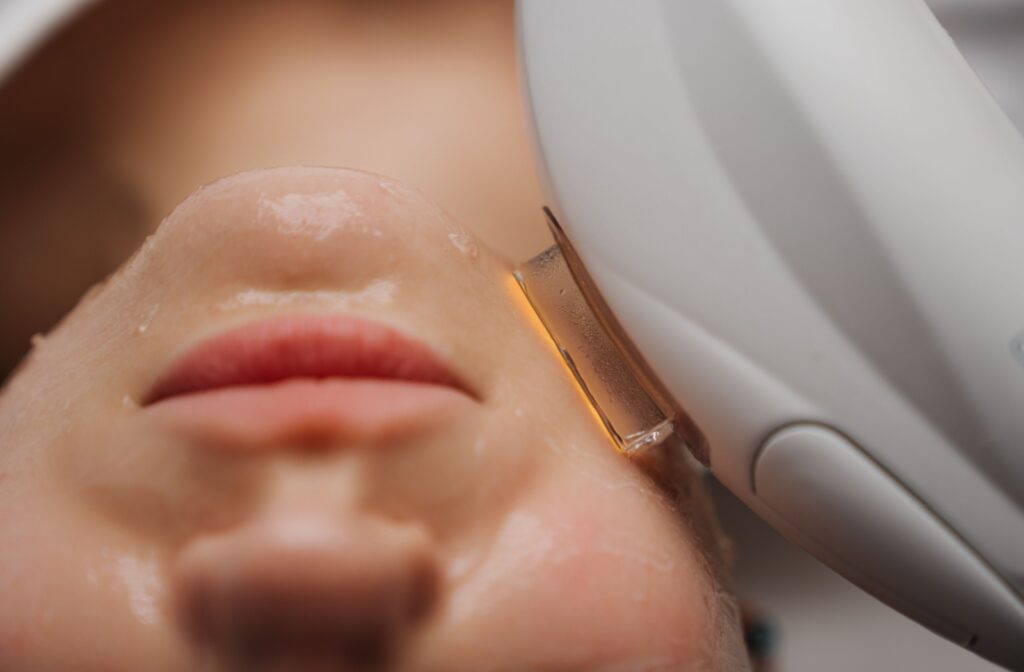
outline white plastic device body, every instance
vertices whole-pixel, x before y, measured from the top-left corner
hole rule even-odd
[[[550,207],[615,317],[664,385],[707,437],[713,474],[773,526],[866,590],[937,632],[1010,669],[1024,670],[1024,140],[979,81],[923,0],[520,0],[517,10],[521,66]]]

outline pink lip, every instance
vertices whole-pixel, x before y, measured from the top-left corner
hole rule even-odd
[[[302,315],[264,321],[238,327],[202,342],[185,352],[157,380],[146,397],[146,404],[153,404],[169,398],[229,387],[269,385],[291,379],[365,378],[415,382],[451,387],[472,395],[470,391],[427,345],[406,336],[387,326],[365,320],[341,316]]]
[[[156,380],[144,403],[176,427],[219,446],[249,449],[291,443],[313,443],[393,437],[423,430],[442,420],[475,396],[429,347],[384,325],[351,317],[304,315],[263,321],[235,328],[191,347]]]

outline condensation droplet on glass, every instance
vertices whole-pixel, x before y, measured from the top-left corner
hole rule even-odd
[[[552,339],[566,366],[617,447],[626,454],[639,454],[648,448],[659,444],[673,434],[674,426],[670,417],[637,376],[637,371],[625,357],[595,313],[573,275],[560,247],[556,244],[519,267],[515,274],[515,278]]]
[[[471,258],[476,258],[478,253],[478,249],[476,244],[472,237],[468,234],[460,232],[454,232],[448,234],[449,239],[456,248],[463,254]]]

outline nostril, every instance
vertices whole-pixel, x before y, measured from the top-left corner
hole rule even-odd
[[[260,636],[245,637],[231,643],[224,653],[234,669],[251,670],[288,670],[326,667],[330,669],[353,670],[372,670],[386,667],[397,654],[392,638],[385,628],[368,625],[347,632],[321,633],[312,629],[283,638],[278,630]]]
[[[193,539],[180,553],[176,562],[174,588],[180,621],[187,634],[200,648],[244,669],[283,669],[315,664],[338,669],[373,669],[396,656],[410,633],[434,608],[439,591],[439,574],[431,539],[422,529],[364,517],[352,517],[340,520],[321,515],[280,515],[226,533]]]
[[[434,555],[422,555],[416,562],[413,570],[410,574],[410,582],[408,608],[408,617],[413,624],[418,623],[430,614],[437,601],[440,585],[440,576],[438,564]]]

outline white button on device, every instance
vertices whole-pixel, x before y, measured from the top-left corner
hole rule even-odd
[[[970,646],[983,655],[1012,669],[1024,669],[1024,602],[992,569],[956,536],[926,506],[855,444],[831,428],[804,423],[780,430],[767,440],[754,464],[753,485],[758,498],[788,526],[793,539],[855,583],[944,636]]]

